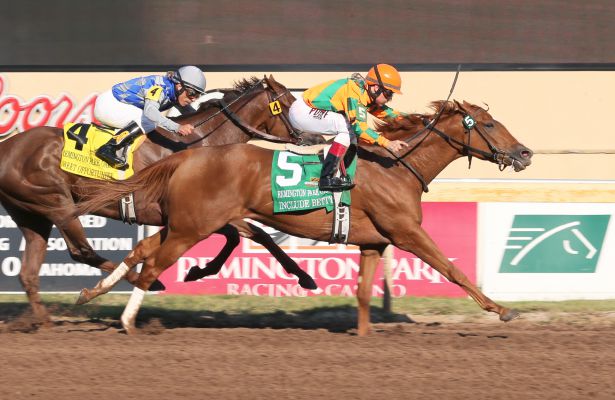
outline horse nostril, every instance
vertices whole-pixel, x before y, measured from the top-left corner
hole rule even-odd
[[[520,156],[525,159],[528,159],[532,157],[533,153],[531,150],[527,149],[526,150],[522,150],[520,153]]]

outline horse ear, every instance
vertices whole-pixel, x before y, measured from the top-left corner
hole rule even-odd
[[[470,103],[464,100],[463,103],[464,108],[467,110],[472,110],[474,111],[481,108],[481,107],[476,105],[472,103]]]

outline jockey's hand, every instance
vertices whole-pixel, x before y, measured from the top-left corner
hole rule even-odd
[[[184,125],[180,125],[178,132],[179,135],[184,136],[192,134],[194,130],[195,129],[193,125],[189,124],[182,124]]]
[[[408,145],[406,142],[399,140],[391,140],[393,141],[389,141],[386,147],[389,150],[395,153],[402,149],[404,147],[408,147]]]

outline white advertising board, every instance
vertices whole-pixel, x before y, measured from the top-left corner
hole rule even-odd
[[[541,300],[602,299],[615,298],[615,224],[612,220],[615,213],[615,204],[599,203],[480,203],[478,228],[479,282],[486,295],[496,300]]]

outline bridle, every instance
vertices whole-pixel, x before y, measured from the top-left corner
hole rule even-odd
[[[279,116],[291,136],[297,139],[299,144],[301,141],[301,131],[295,129],[292,125],[289,118],[288,112],[284,113],[282,106],[279,101],[282,97],[289,95],[293,96],[289,89],[285,88],[285,90],[281,93],[277,93],[276,89],[270,85],[267,86],[272,89],[272,90],[275,95],[272,99],[270,91],[266,90],[267,95],[269,100],[269,106],[271,113],[271,117]]]
[[[466,143],[453,138],[433,126],[432,130],[463,155],[468,157],[469,169],[471,165],[472,156],[477,155],[481,156],[485,159],[498,164],[498,170],[503,171],[506,167],[504,162],[508,155],[491,143],[483,129],[477,122],[470,112],[464,109],[461,104],[457,103],[460,112],[463,116],[462,122],[468,141]],[[490,153],[482,150],[475,147],[471,146],[471,131],[474,129],[486,144],[490,151]],[[455,145],[460,146],[460,148],[456,148]]]
[[[401,156],[399,156],[387,149],[390,154],[407,169],[414,174],[421,184],[423,192],[429,192],[428,186],[422,174],[411,165],[405,162],[404,158],[410,154],[419,147],[432,131],[442,138],[450,145],[463,155],[468,156],[469,166],[471,168],[471,160],[473,155],[479,155],[498,164],[500,172],[507,166],[503,163],[507,156],[504,152],[498,149],[488,140],[486,135],[478,125],[475,118],[457,102],[458,110],[463,116],[462,122],[468,138],[467,144],[456,139],[435,127],[439,120],[454,90],[461,68],[461,64],[458,64],[455,76],[453,81],[447,98],[443,103],[435,117],[429,121],[424,116],[420,116],[425,127],[404,141],[408,144],[422,135],[425,134],[417,143]],[[475,129],[490,149],[491,154],[470,145],[472,129]],[[376,68],[377,79],[381,82],[379,74]]]
[[[222,99],[217,100],[215,103],[220,109],[216,112],[204,120],[194,125],[195,128],[211,120],[222,113],[232,122],[246,133],[253,138],[259,138],[275,142],[290,143],[297,144],[301,142],[300,133],[295,130],[290,123],[287,114],[284,113],[282,106],[279,100],[286,95],[291,95],[290,89],[287,89],[281,93],[277,93],[274,88],[266,84],[266,79],[263,78],[255,83],[228,104]],[[247,96],[254,93],[257,88],[261,88],[266,92],[269,102],[269,106],[272,118],[279,116],[292,137],[290,139],[278,137],[266,132],[263,132],[245,123],[235,112],[230,109],[231,106]],[[185,143],[186,148],[205,139],[215,132],[217,128],[191,142]],[[240,109],[250,103],[247,100],[240,108]],[[267,89],[272,89],[275,95],[272,99],[271,91]]]
[[[448,144],[461,154],[468,157],[470,168],[472,156],[481,156],[485,159],[496,163],[501,172],[506,167],[505,160],[509,157],[506,152],[499,149],[489,140],[487,135],[477,122],[470,112],[464,109],[462,105],[456,102],[458,108],[454,111],[463,115],[462,122],[467,138],[467,143],[456,139],[436,127],[437,122],[433,122],[439,119],[441,112],[433,119],[429,120],[421,115],[424,128],[404,141],[408,143],[420,138],[416,144],[401,156],[395,156],[396,160],[400,162],[415,175],[420,182],[424,192],[428,192],[428,186],[423,176],[412,166],[403,160],[418,148],[432,132],[444,139]],[[486,144],[490,152],[482,150],[471,145],[472,130],[476,131]],[[445,105],[448,101],[443,103],[440,110],[444,109]]]

